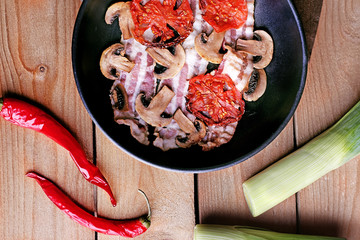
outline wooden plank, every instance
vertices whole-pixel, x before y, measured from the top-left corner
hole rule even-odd
[[[72,73],[71,58],[71,42],[73,26],[79,6],[79,1],[60,1],[44,0],[34,1],[0,0],[0,89],[3,96],[15,94],[35,102],[50,112],[73,132],[77,132],[76,137],[85,148],[87,155],[92,159],[92,124],[78,95]],[[0,144],[1,163],[0,168],[0,235],[2,239],[94,239],[94,233],[75,223],[53,205],[34,181],[24,177],[25,173],[29,171],[36,171],[52,180],[81,205],[90,210],[94,209],[93,186],[84,180],[66,150],[58,146],[46,137],[31,130],[18,128],[1,119],[0,130],[3,139]]]
[[[323,4],[318,30],[309,66],[309,71],[305,91],[296,114],[296,128],[298,145],[301,145],[333,124],[360,99],[360,65],[358,58],[360,51],[360,2],[356,0],[342,1],[326,0]],[[338,169],[328,174],[299,193],[299,207],[300,229],[303,233],[346,237],[348,239],[360,239],[360,234],[359,224],[360,220],[360,210],[356,196],[360,194],[360,183],[359,174],[360,164],[357,158]]]
[[[148,231],[136,238],[139,239],[153,240],[164,239],[184,240],[192,239],[195,221],[194,208],[194,179],[193,174],[177,173],[158,169],[144,164],[131,157],[119,149],[105,137],[101,131],[97,130],[96,146],[97,148],[97,163],[100,168],[108,178],[118,202],[118,206],[113,208],[110,203],[107,195],[103,192],[98,191],[98,212],[99,216],[117,219],[133,218],[146,214],[147,211],[145,202],[143,198],[137,191],[139,189],[143,190],[149,198],[152,209],[152,224]],[[125,239],[127,238],[108,236],[99,234],[98,240],[119,239]]]
[[[313,46],[317,30],[323,0],[294,0],[292,1],[298,13],[300,20],[302,24],[306,42],[307,46],[307,50],[308,56],[310,56],[312,51]]]
[[[287,154],[293,147],[293,135],[292,120],[281,133],[269,146],[253,157],[233,167],[222,170],[198,175],[198,187],[199,209],[200,223],[227,224],[245,225],[250,226],[263,227],[284,232],[294,232],[296,229],[296,204],[295,197],[290,198],[276,207],[256,218],[252,217],[247,206],[242,189],[242,183],[249,178],[276,160]]]

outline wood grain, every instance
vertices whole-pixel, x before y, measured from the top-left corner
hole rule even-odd
[[[264,227],[283,232],[339,236],[352,240],[360,239],[360,209],[357,197],[360,193],[360,168],[359,157],[325,176],[313,184],[257,218],[251,217],[243,196],[241,185],[249,177],[301,145],[333,124],[360,99],[360,46],[360,2],[356,0],[339,1],[335,0],[311,0],[307,1],[293,0],[300,15],[311,54],[305,91],[294,117],[276,139],[266,148],[252,158],[234,167],[210,173],[199,174],[195,185],[193,174],[169,172],[148,166],[127,155],[107,139],[99,129],[94,128],[77,92],[71,68],[71,40],[74,23],[81,1],[21,0],[0,0],[0,91],[3,96],[20,96],[40,106],[49,112],[68,128],[84,147],[90,160],[94,158],[111,185],[119,204],[113,209],[106,193],[102,190],[94,187],[83,179],[66,151],[44,136],[27,129],[22,129],[0,119],[0,134],[4,137],[0,144],[0,155],[2,162],[0,166],[0,238],[5,240],[30,239],[126,239],[97,234],[73,222],[50,202],[33,180],[24,178],[27,171],[36,171],[54,181],[73,199],[90,212],[96,211],[98,216],[119,219],[137,217],[147,212],[145,201],[136,190],[140,188],[147,193],[153,210],[152,226],[147,232],[136,239],[177,240],[192,240],[196,216],[203,223],[237,224]],[[93,133],[97,137],[93,146]],[[319,19],[319,28],[314,27]],[[197,185],[197,196],[193,186]]]
[[[296,126],[297,144],[301,145],[333,124],[353,106],[360,98],[360,64],[359,60],[360,48],[360,2],[356,0],[342,1],[328,0],[324,2],[321,14],[318,31],[309,65],[309,71],[305,90],[296,114]],[[360,210],[356,196],[360,195],[360,166],[359,157],[340,168],[330,173],[299,193],[299,207],[300,229],[302,233],[338,236],[345,237],[350,240],[360,239],[360,229],[358,228],[360,219]]]
[[[18,95],[36,103],[46,109],[51,109],[51,113],[70,129],[85,148],[88,156],[92,159],[92,139],[91,122],[81,102],[77,92],[71,69],[71,44],[72,30],[79,5],[79,1],[28,1],[0,0],[0,7],[0,86],[1,96]],[[91,211],[94,207],[92,185],[83,179],[69,155],[67,151],[60,147],[44,136],[32,131],[13,126],[1,119],[0,130],[3,139],[0,144],[0,154],[2,162],[0,166],[0,235],[2,239],[88,239],[94,237],[94,233],[72,222],[69,218],[57,209],[47,198],[39,187],[30,179],[25,179],[25,173],[29,171],[35,171],[49,178],[59,185],[62,189],[83,206]]]
[[[310,58],[316,34],[322,6],[323,0],[294,0],[292,1],[298,13],[299,18],[302,25],[305,37],[307,48],[307,53]]]
[[[98,192],[98,215],[118,219],[132,218],[140,216],[147,213],[145,202],[143,198],[137,191],[139,189],[143,190],[149,198],[152,210],[152,224],[148,231],[135,239],[158,240],[183,240],[192,239],[193,229],[195,223],[194,202],[194,178],[192,174],[177,173],[158,169],[144,164],[131,157],[119,149],[104,136],[101,131],[97,130],[97,159],[98,165],[109,180],[118,201],[118,205],[115,209],[110,205],[108,197],[102,192]],[[108,236],[99,234],[98,240],[115,239],[124,239],[126,238]]]
[[[242,183],[249,178],[267,166],[288,153],[294,147],[292,122],[291,120],[282,132],[269,146],[253,157],[233,167],[214,172],[199,174],[198,179],[199,211],[200,223],[229,224],[263,227],[284,232],[292,232],[296,231],[296,204],[295,197],[290,198],[281,204],[255,219],[251,215],[247,206],[242,189]]]

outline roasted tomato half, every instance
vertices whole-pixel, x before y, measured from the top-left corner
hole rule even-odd
[[[187,108],[198,118],[203,120],[208,125],[225,125],[230,123],[239,121],[244,113],[245,104],[241,94],[236,88],[232,80],[228,75],[216,73],[214,75],[208,74],[204,75],[200,75],[190,79],[189,84],[188,95],[186,96],[187,102]]]
[[[247,18],[248,14],[247,1],[245,0],[200,0],[200,8],[203,12],[203,19],[209,23],[213,27],[216,32],[222,32],[231,29],[237,29],[241,27],[245,22]]]
[[[192,31],[193,21],[193,14],[188,0],[179,1],[177,0],[164,0],[163,4],[158,0],[150,0],[144,5],[141,4],[142,0],[133,0],[131,6],[131,12],[133,20],[135,24],[135,28],[133,31],[134,38],[143,45],[150,47],[159,47],[163,48],[173,46],[183,41]]]

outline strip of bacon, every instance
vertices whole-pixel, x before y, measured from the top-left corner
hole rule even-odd
[[[133,69],[130,73],[123,73],[120,78],[121,79],[115,81],[111,90],[118,84],[121,83],[125,88],[128,98],[129,111],[121,111],[113,107],[114,111],[114,120],[119,124],[124,124],[130,126],[131,135],[141,143],[147,145],[149,144],[149,135],[148,126],[139,116],[135,110],[135,99],[140,92],[145,92],[147,97],[153,96],[155,91],[155,79],[152,71],[153,65],[153,59],[144,51],[138,51],[144,47],[132,39],[125,42],[126,55],[128,56],[130,60],[135,62],[135,65]]]
[[[220,73],[227,74],[231,77],[239,91],[243,91],[245,87],[246,88],[248,80],[250,79],[253,69],[253,63],[252,56],[240,54],[233,51],[228,51],[224,56],[223,62],[220,65],[218,69]],[[206,136],[199,144],[205,152],[226,143],[228,143],[232,138],[235,132],[238,123],[234,122],[225,126],[212,126],[208,127]],[[225,37],[225,45],[233,46],[234,41],[239,38],[251,39],[253,38],[254,18],[254,0],[247,0],[248,10],[248,17],[245,23],[241,28],[237,29],[233,29],[226,32]]]
[[[236,128],[238,123],[234,122],[224,126],[209,126],[208,129],[206,136],[203,139],[199,144],[202,148],[203,151],[208,151],[223,144],[228,143],[232,138],[236,130]]]
[[[185,105],[186,101],[185,97],[188,91],[188,79],[192,78],[193,76],[206,73],[208,62],[198,55],[194,47],[194,41],[196,36],[205,30],[211,30],[211,26],[202,19],[199,7],[199,0],[190,0],[189,2],[193,12],[195,21],[194,20],[193,31],[183,43],[182,45],[185,51],[186,62],[180,73],[176,75],[173,79],[169,79],[163,80],[159,88],[160,90],[163,85],[167,85],[174,91],[175,95],[165,112],[172,116],[179,107],[191,121],[195,121],[196,117],[189,112],[187,110]],[[171,124],[163,128],[157,127],[154,132],[155,137],[154,146],[158,147],[165,151],[170,149],[179,148],[176,144],[176,137],[179,136],[185,137],[185,133],[181,130],[176,121],[172,121]]]

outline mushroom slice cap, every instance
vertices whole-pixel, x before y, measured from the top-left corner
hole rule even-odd
[[[127,2],[120,2],[112,4],[107,10],[105,14],[105,22],[108,24],[112,24],[115,19],[118,18],[119,22],[119,26],[122,33],[122,35],[125,40],[133,37],[132,32],[132,31],[135,27],[130,10],[131,2],[131,1]]]
[[[135,104],[135,109],[139,115],[144,121],[152,126],[157,127],[164,127],[170,124],[173,118],[164,118],[161,116],[175,95],[176,94],[165,85],[153,98],[148,106],[146,108],[143,104],[143,98],[146,96],[143,94],[139,94],[136,99]]]
[[[124,46],[120,43],[115,43],[103,51],[103,52],[100,59],[100,69],[103,75],[107,78],[113,80],[117,80],[120,76],[120,71],[123,71],[130,72],[135,65],[135,64],[124,56],[125,54],[125,50]]]
[[[175,77],[180,71],[184,65],[186,60],[185,55],[185,51],[183,47],[182,47],[179,43],[175,48],[174,54],[169,51],[168,49],[155,47],[146,49],[147,53],[154,59],[154,61],[167,69],[161,73],[158,73],[154,72],[154,76],[158,79],[167,79]]]
[[[262,30],[258,30],[254,32],[254,36],[260,40],[253,40],[237,39],[235,49],[238,51],[245,52],[251,55],[255,56],[259,56],[261,57],[259,61],[255,62],[254,63],[254,68],[259,69],[266,68],[264,67],[268,66],[272,59],[273,55],[273,42],[272,38],[266,31]]]
[[[110,94],[111,103],[114,109],[117,109],[121,111],[128,111],[129,109],[128,100],[128,96],[124,87],[121,83],[119,83],[112,87]]]
[[[204,33],[199,34],[195,39],[194,45],[197,52],[201,57],[210,62],[216,64],[220,64],[223,58],[223,54],[219,52],[222,47],[225,34],[225,30],[224,32],[217,33],[216,31],[214,31],[208,36]]]
[[[267,84],[267,78],[266,73],[264,69],[254,69],[254,71],[251,77],[248,91],[243,93],[243,96],[244,100],[249,101],[255,101],[259,99],[265,92]]]
[[[176,143],[179,147],[186,148],[187,148],[199,142],[205,137],[206,133],[206,127],[204,123],[202,121],[196,120],[195,123],[191,122],[184,114],[179,108],[175,113],[174,115],[174,119],[178,124],[181,129],[186,133],[188,134],[188,136],[184,138],[177,137],[176,139]]]

